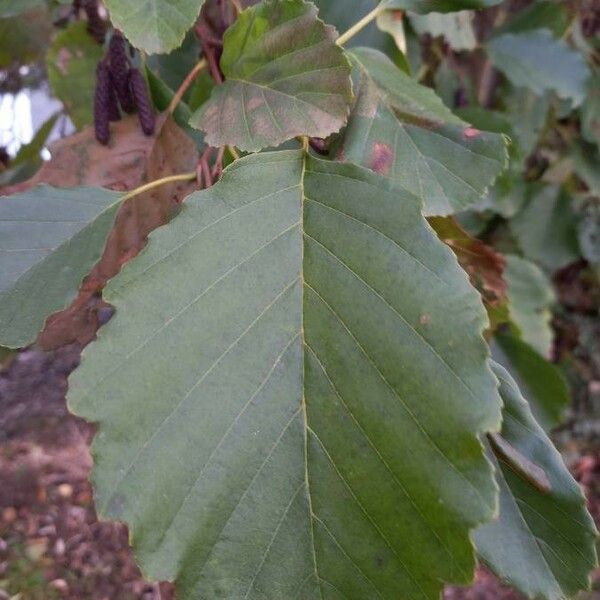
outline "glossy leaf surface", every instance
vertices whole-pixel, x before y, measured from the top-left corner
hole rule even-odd
[[[106,0],[105,4],[109,11],[111,20],[115,27],[121,30],[132,44],[150,54],[157,53],[167,53],[181,45],[186,33],[193,25],[199,14],[205,0],[137,0],[133,2],[129,0]]]

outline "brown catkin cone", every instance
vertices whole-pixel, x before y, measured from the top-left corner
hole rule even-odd
[[[98,10],[97,0],[83,0],[83,7],[88,20],[88,25],[87,27],[88,31],[98,43],[103,44],[105,40],[106,32],[106,23],[101,17]]]
[[[126,41],[120,32],[115,31],[111,39],[109,46],[110,73],[112,82],[122,109],[127,113],[131,113],[135,112],[135,104],[131,93],[128,79],[129,75],[129,61],[126,50]]]
[[[150,99],[144,78],[138,69],[131,69],[129,75],[130,86],[138,112],[140,124],[143,131],[146,135],[153,135],[155,128],[155,117],[153,108]]]
[[[97,141],[104,145],[108,144],[110,137],[110,130],[109,126],[110,116],[110,95],[111,89],[110,76],[108,68],[104,63],[100,63],[97,68],[96,73],[96,85],[94,105],[94,118],[95,134]]]

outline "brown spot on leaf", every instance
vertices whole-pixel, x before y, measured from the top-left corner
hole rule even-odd
[[[391,169],[393,162],[393,158],[394,158],[391,146],[383,142],[375,142],[372,149],[372,153],[370,167],[374,171],[383,175],[388,175]]]
[[[422,314],[421,316],[420,314],[419,320],[420,324],[424,326],[428,325],[431,321],[431,316],[428,314]]]
[[[246,106],[247,111],[250,112],[254,111],[260,107],[264,105],[264,101],[259,97],[258,96],[254,96],[249,99]]]

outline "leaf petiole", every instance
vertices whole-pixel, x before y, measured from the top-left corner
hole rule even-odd
[[[207,66],[207,62],[204,58],[198,62],[188,74],[172,98],[168,108],[168,113],[172,115],[185,93],[198,76]]]
[[[376,19],[379,14],[385,10],[385,3],[382,3],[366,15],[346,31],[346,32],[339,36],[335,43],[339,46],[342,46],[361,31],[369,24]]]
[[[156,187],[170,183],[181,181],[193,181],[197,176],[196,171],[192,172],[164,177],[150,182],[134,189],[126,193],[121,200],[122,202]]]

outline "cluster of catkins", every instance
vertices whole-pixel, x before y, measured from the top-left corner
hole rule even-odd
[[[126,113],[133,113],[137,110],[142,130],[147,135],[153,135],[155,127],[155,116],[143,76],[138,69],[131,67],[127,51],[127,43],[125,39],[119,32],[115,31],[110,41],[108,54],[98,65],[96,73],[96,87],[94,107],[95,138],[102,144],[108,144],[110,137],[109,123],[121,119],[119,107]]]
[[[581,29],[584,36],[588,38],[594,38],[600,31],[600,6],[597,0],[584,0],[581,4]]]

